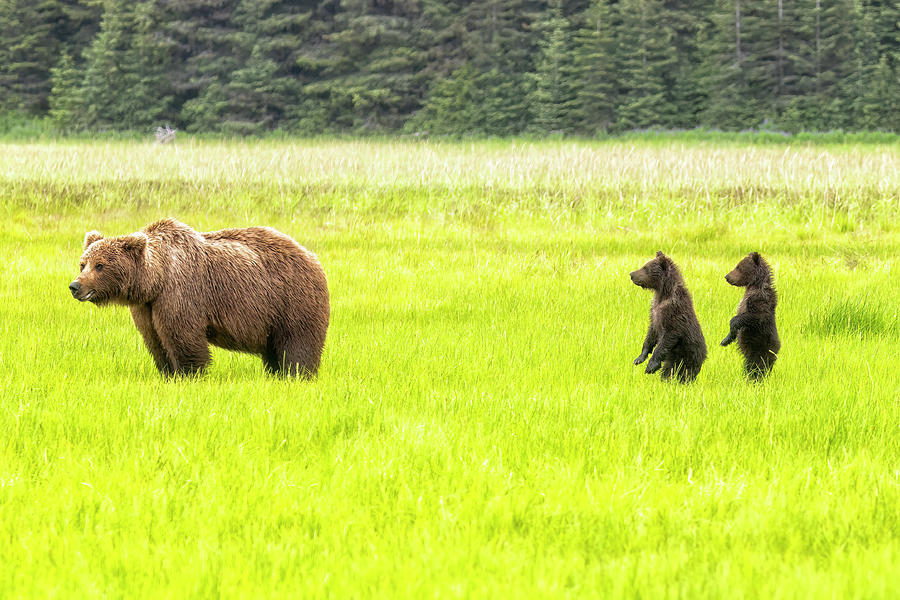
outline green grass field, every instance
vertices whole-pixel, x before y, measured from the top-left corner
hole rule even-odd
[[[591,143],[207,142],[184,140],[174,147],[130,142],[0,144],[0,597],[603,597],[887,598],[900,596],[900,375],[896,362],[900,236],[900,149],[896,146],[780,146],[643,141]],[[256,357],[214,350],[211,370],[202,379],[161,380],[125,308],[81,305],[69,295],[86,229],[120,236],[171,215],[201,230],[264,224],[283,230],[319,255],[330,281],[332,320],[320,377],[312,382],[272,379]],[[710,355],[694,385],[664,383],[630,363],[640,352],[651,297],[627,278],[659,249],[679,262],[707,339]],[[743,379],[738,348],[718,346],[741,294],[723,276],[750,250],[763,252],[775,270],[783,351],[770,379],[756,386]]]

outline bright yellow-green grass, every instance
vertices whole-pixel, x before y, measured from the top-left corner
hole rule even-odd
[[[600,143],[180,142],[175,145],[88,143],[0,144],[0,597],[441,597],[604,597],[888,598],[900,596],[900,372],[897,361],[900,230],[900,150],[895,146],[752,146],[669,142]],[[157,374],[126,309],[79,304],[68,295],[86,229],[122,235],[169,215],[202,230],[263,224],[277,227],[318,254],[329,278],[333,314],[321,373],[315,382],[272,379],[256,357],[214,350],[214,364],[203,378],[164,382]],[[682,268],[707,339],[709,358],[692,386],[664,383],[635,366],[647,324],[650,294],[633,286],[627,275],[659,250],[667,252]],[[783,350],[771,378],[757,386],[744,380],[737,347],[719,347],[742,291],[725,283],[724,274],[752,249],[762,252],[775,269]]]

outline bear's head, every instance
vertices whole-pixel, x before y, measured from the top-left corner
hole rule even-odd
[[[660,251],[658,251],[653,259],[648,262],[640,269],[630,273],[630,277],[634,284],[646,289],[652,289],[659,292],[669,288],[680,280],[680,275],[674,262]]]
[[[741,260],[735,268],[725,276],[726,281],[733,286],[744,287],[758,285],[770,280],[770,271],[768,265],[758,252],[752,252]]]
[[[141,232],[126,236],[110,238],[104,238],[98,231],[90,231],[84,237],[84,250],[80,260],[80,273],[69,286],[72,296],[80,301],[88,301],[98,304],[113,303],[127,303],[131,298],[147,248],[147,236]]]

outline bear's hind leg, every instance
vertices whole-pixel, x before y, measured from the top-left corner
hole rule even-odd
[[[681,365],[677,372],[677,377],[680,383],[690,383],[694,381],[699,373],[701,368],[700,366],[693,366]]]
[[[276,375],[280,372],[280,366],[279,355],[270,339],[266,348],[262,354],[262,358],[265,369],[269,374]]]
[[[766,351],[760,354],[747,355],[745,362],[745,370],[749,378],[754,381],[759,381],[766,377],[774,365],[777,355],[769,351]]]
[[[668,361],[664,361],[661,373],[661,380],[665,381],[670,379],[674,371],[672,363]]]
[[[320,357],[305,343],[298,339],[290,337],[284,340],[270,338],[263,356],[263,361],[267,371],[271,374],[285,376],[296,376],[304,378],[312,378],[317,374]]]

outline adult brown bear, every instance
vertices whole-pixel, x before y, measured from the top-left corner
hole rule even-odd
[[[707,354],[705,340],[694,309],[691,296],[675,263],[660,251],[640,269],[629,274],[634,284],[655,292],[651,305],[649,327],[640,356],[633,361],[635,365],[643,363],[651,353],[645,372],[651,374],[662,368],[661,379],[668,379],[674,374],[680,382],[693,381],[699,373]]]
[[[317,373],[330,317],[329,296],[325,274],[316,256],[282,233],[267,227],[240,228],[201,233],[172,218],[154,222],[135,234],[105,239],[96,231],[86,233],[79,275],[69,286],[74,298],[99,304],[114,303],[128,306],[160,373],[165,375],[201,373],[210,361],[209,343],[223,348],[261,355],[268,372],[309,377]]]

